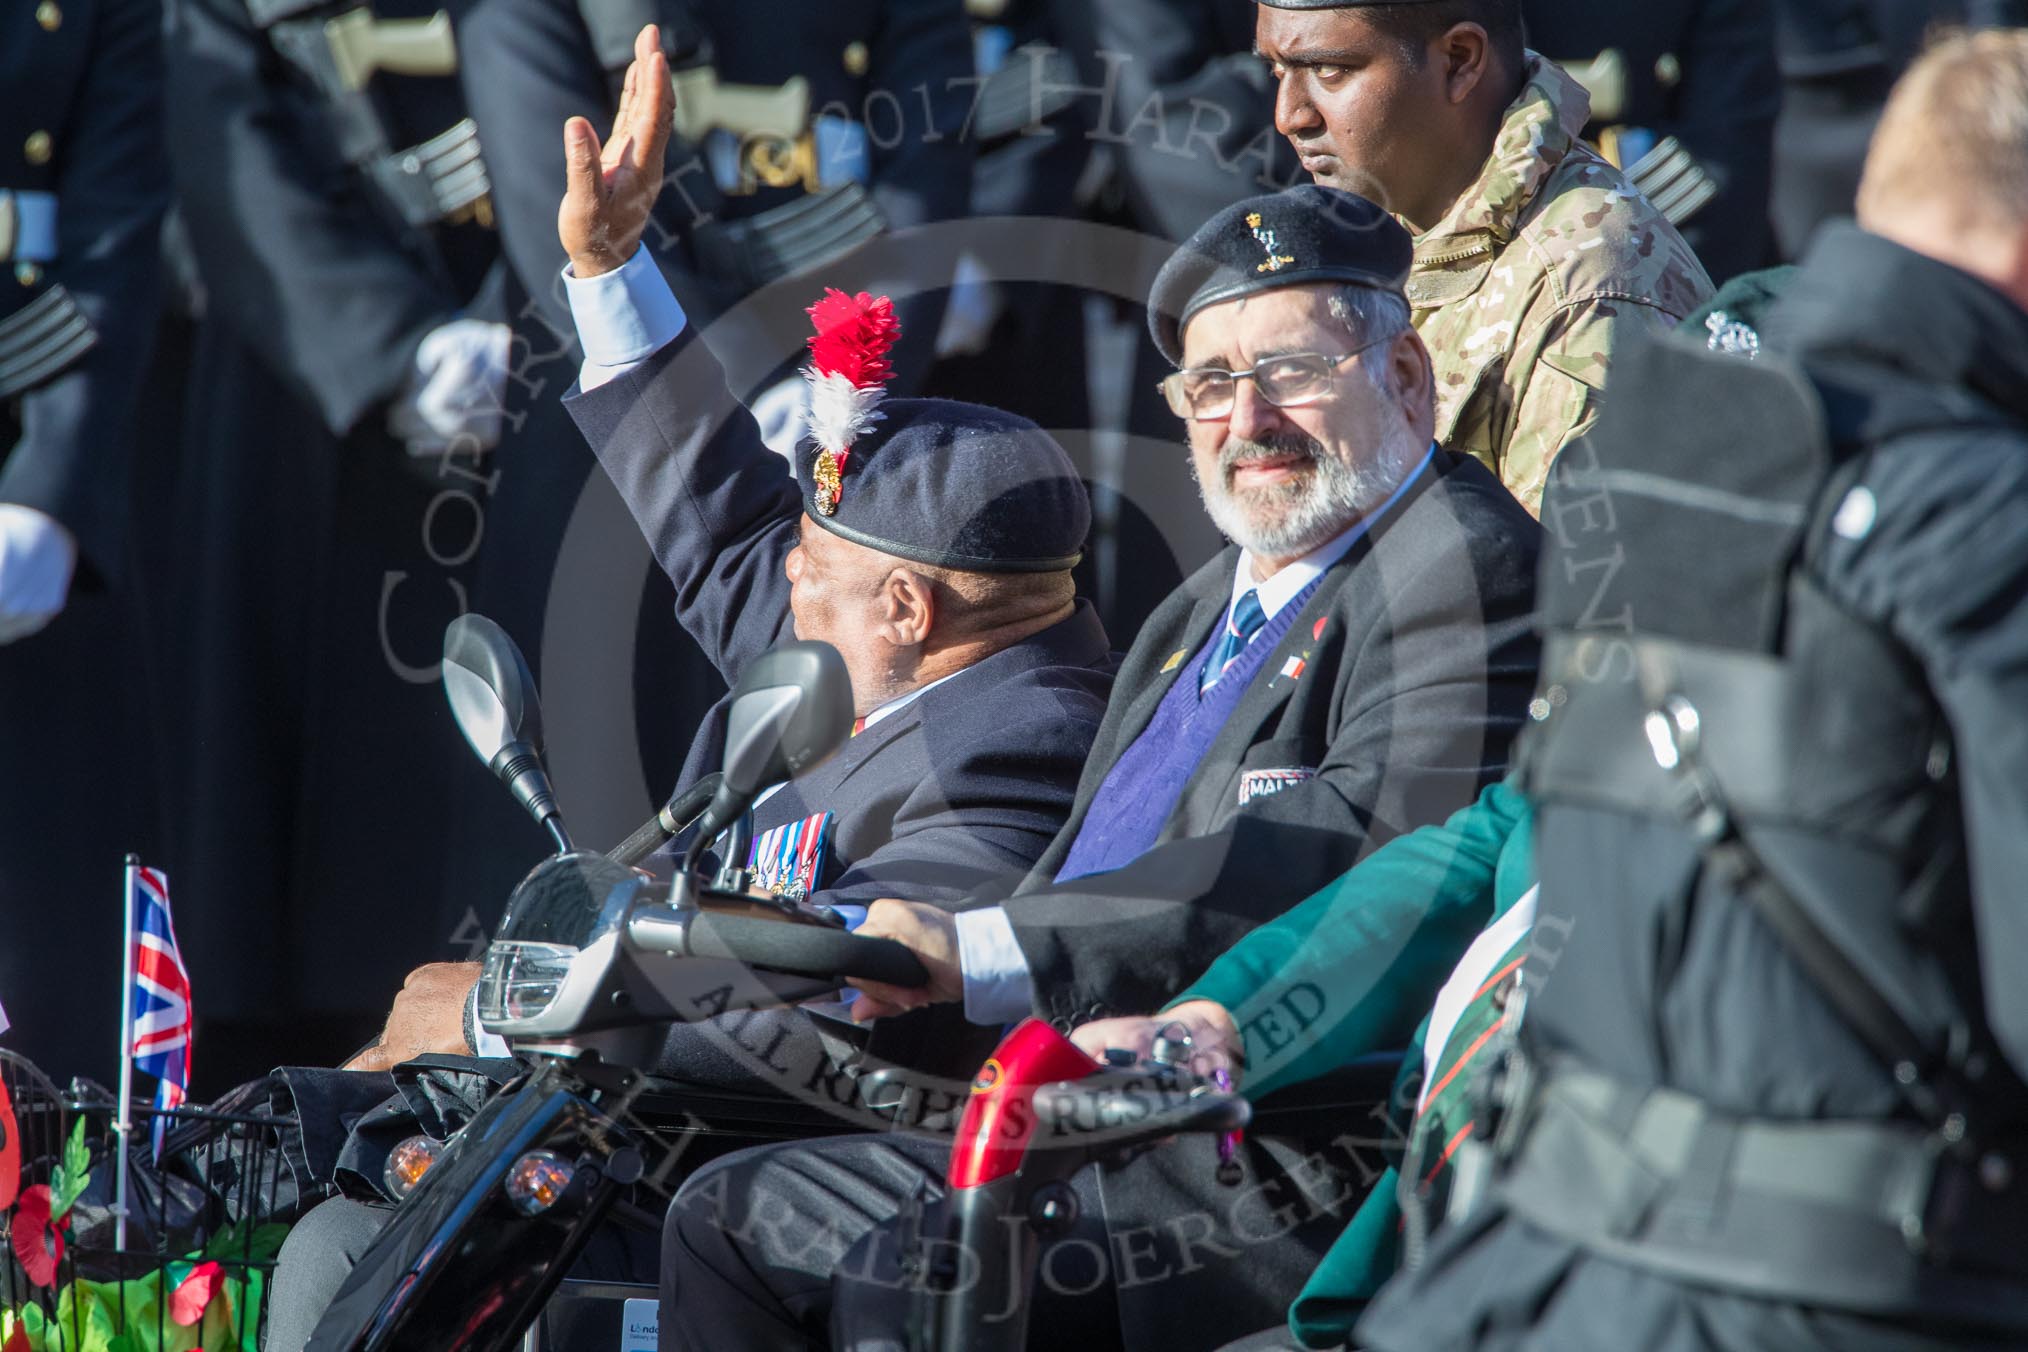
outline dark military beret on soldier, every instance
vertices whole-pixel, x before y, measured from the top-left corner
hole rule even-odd
[[[1399,293],[1409,275],[1413,249],[1410,235],[1391,215],[1368,199],[1334,188],[1306,185],[1242,201],[1215,214],[1162,266],[1149,301],[1149,323],[1157,347],[1171,362],[1181,364],[1183,328],[1196,313],[1206,307],[1270,289],[1311,284],[1361,285]]]
[[[812,341],[810,432],[798,448],[797,469],[807,515],[833,534],[883,553],[934,567],[986,573],[1058,572],[1077,564],[1092,522],[1088,493],[1068,455],[1054,439],[1026,418],[982,405],[935,399],[885,399],[886,353],[898,331],[888,299],[832,292],[810,312],[819,332]]]

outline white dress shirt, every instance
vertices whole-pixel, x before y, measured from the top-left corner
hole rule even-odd
[[[1003,906],[960,912],[955,916],[967,1019],[980,1024],[1004,1023],[1024,1016],[1034,1009],[1033,977]],[[1384,516],[1428,467],[1435,451],[1434,444],[1379,508],[1369,512],[1355,525],[1264,579],[1255,578],[1255,556],[1244,548],[1237,562],[1224,623],[1229,624],[1233,609],[1248,590],[1254,591],[1268,621],[1335,564],[1365,535],[1371,524]]]

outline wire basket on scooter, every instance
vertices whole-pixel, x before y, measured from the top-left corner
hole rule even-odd
[[[128,1109],[126,1222],[123,1244],[115,1206],[118,1114],[111,1094],[78,1080],[66,1095],[25,1058],[0,1051],[0,1082],[13,1113],[0,1109],[0,1126],[19,1148],[18,1187],[0,1172],[0,1343],[7,1352],[258,1352],[269,1280],[296,1196],[279,1146],[285,1119],[228,1105],[160,1110],[137,1104]]]

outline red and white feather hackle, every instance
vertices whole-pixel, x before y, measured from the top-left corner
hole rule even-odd
[[[842,493],[842,470],[853,443],[883,419],[879,407],[886,394],[885,383],[893,373],[887,356],[901,332],[891,299],[862,292],[853,296],[829,287],[823,299],[807,309],[817,333],[807,342],[813,358],[804,375],[810,386],[809,431],[820,448],[813,467],[815,505],[823,516],[834,514]]]

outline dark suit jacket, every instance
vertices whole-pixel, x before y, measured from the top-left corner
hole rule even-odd
[[[1163,696],[1224,616],[1239,551],[1229,548],[1192,577],[1148,621],[1126,659],[1064,830],[1005,908],[1032,972],[1038,1012],[1061,1026],[1103,1016],[1157,1009],[1247,931],[1317,890],[1385,840],[1463,808],[1500,773],[1534,687],[1538,648],[1530,625],[1540,527],[1497,481],[1475,462],[1440,451],[1408,493],[1323,578],[1213,744],[1154,848],[1126,868],[1058,885],[1052,881],[1108,772],[1150,721]],[[1267,769],[1311,769],[1315,778],[1239,805],[1242,774]],[[1297,657],[1307,664],[1295,679],[1280,673]]]
[[[757,831],[827,810],[835,814],[828,857],[818,881],[821,900],[861,902],[882,896],[955,901],[995,876],[1019,875],[1047,848],[1071,807],[1072,791],[1105,709],[1113,667],[1104,630],[1082,603],[1070,619],[972,666],[871,727],[824,764],[784,788],[755,812]],[[730,396],[718,363],[692,331],[630,373],[565,401],[677,588],[677,618],[731,683],[748,661],[795,635],[784,561],[795,543],[802,502],[784,461],[763,447],[751,415]],[[716,767],[722,752],[724,704],[705,719],[685,767],[685,784]]]
[[[61,522],[77,540],[83,564],[103,576],[117,572],[125,520],[133,410],[156,321],[159,280],[157,229],[169,195],[160,133],[162,88],[159,8],[146,0],[65,0],[54,29],[43,28],[33,4],[8,6],[0,21],[0,188],[54,192],[58,198],[58,260],[35,275],[0,266],[0,321],[61,286],[96,332],[92,348],[0,410],[0,501],[35,508]],[[26,145],[37,134],[50,140],[51,152],[40,165],[29,160]]]

